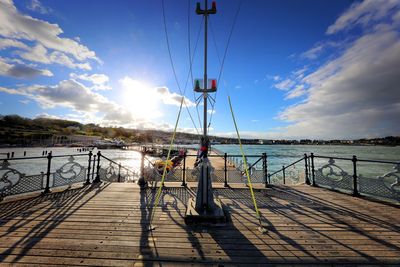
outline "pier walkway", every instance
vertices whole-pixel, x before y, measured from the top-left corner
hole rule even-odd
[[[216,196],[220,198],[231,220],[226,224],[214,226],[185,226],[183,218],[188,198],[195,193],[196,188],[179,186],[168,182],[155,215],[155,230],[148,232],[149,210],[154,200],[155,188],[140,189],[135,183],[107,183],[103,182],[61,192],[0,204],[0,265],[46,265],[119,266],[168,265],[172,266],[194,264],[233,265],[304,264],[336,264],[341,265],[374,264],[400,266],[400,206],[371,201],[307,185],[273,186],[256,189],[256,197],[268,232],[263,234],[257,230],[257,222],[248,190],[245,186],[238,184],[233,188],[227,188],[219,184],[214,184]]]

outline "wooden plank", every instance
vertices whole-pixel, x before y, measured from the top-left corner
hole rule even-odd
[[[107,265],[124,266],[137,264],[144,265],[160,261],[174,265],[188,263],[219,263],[239,265],[272,263],[318,263],[363,263],[400,264],[400,210],[397,206],[383,204],[306,186],[277,187],[257,190],[256,194],[261,210],[269,229],[268,234],[262,235],[257,229],[257,222],[247,188],[236,185],[233,189],[221,188],[215,191],[230,213],[231,222],[224,226],[214,227],[197,226],[189,227],[182,222],[188,193],[184,187],[168,187],[155,214],[157,229],[151,232],[147,231],[149,213],[144,202],[151,200],[154,192],[150,190],[142,191],[134,184],[102,184],[96,191],[88,188],[75,189],[67,193],[58,193],[46,198],[28,199],[0,205],[0,258],[5,263],[31,264],[90,265]]]

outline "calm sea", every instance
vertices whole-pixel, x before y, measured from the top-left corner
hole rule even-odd
[[[244,149],[245,154],[256,154],[267,153],[268,159],[268,168],[270,173],[275,171],[281,169],[283,165],[287,165],[304,156],[304,153],[313,153],[316,155],[334,157],[351,158],[354,154],[359,159],[363,159],[378,160],[400,162],[400,147],[370,146],[349,146],[327,145],[246,145]],[[374,177],[393,171],[394,164],[364,163],[358,162],[358,173],[365,176]],[[239,145],[213,145],[216,149],[229,154],[240,154]],[[352,173],[353,169],[352,162],[344,160],[336,160],[335,163],[348,173]],[[315,168],[320,167],[328,163],[328,159],[321,159],[315,158]],[[254,162],[258,158],[247,158],[250,163]],[[303,163],[295,165],[300,168]]]
[[[400,147],[366,146],[333,146],[323,145],[319,146],[305,145],[247,145],[243,147],[246,154],[259,155],[266,152],[268,156],[268,164],[269,172],[272,172],[301,158],[304,154],[313,152],[316,155],[340,157],[346,157],[351,158],[354,154],[360,159],[383,160],[400,162]],[[5,158],[7,152],[14,152],[14,157],[23,157],[26,150],[26,157],[41,156],[44,151],[52,151],[54,155],[79,154],[83,156],[75,156],[75,161],[86,166],[88,158],[85,154],[89,152],[79,152],[78,148],[56,148],[0,148],[0,158]],[[139,169],[140,161],[140,154],[134,151],[124,150],[111,149],[102,151],[103,155],[132,169]],[[15,168],[19,171],[28,174],[39,174],[41,171],[46,172],[47,164],[47,159],[24,160],[10,160],[11,167]],[[359,174],[371,176],[377,176],[393,170],[393,164],[359,163]],[[240,154],[239,146],[235,145],[214,145],[214,147],[220,151],[230,154]],[[52,158],[52,171],[54,171],[67,162],[67,158]],[[346,171],[352,173],[352,165],[351,161],[336,160],[336,163]],[[315,164],[317,168],[327,163],[327,159],[316,159]],[[254,162],[258,158],[247,158],[250,163]],[[299,163],[297,168],[301,168],[305,163]],[[97,152],[96,148],[93,152]],[[259,163],[258,167],[262,166]]]

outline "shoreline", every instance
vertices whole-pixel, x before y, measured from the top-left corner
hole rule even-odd
[[[400,147],[400,145],[395,145],[375,144],[243,144],[243,146],[277,146],[281,145],[286,146],[336,146],[357,147]],[[116,147],[104,148],[99,148],[96,146],[91,145],[85,146],[84,145],[80,146],[58,146],[60,145],[54,146],[28,146],[18,145],[4,144],[0,144],[0,149],[13,148],[95,148],[103,150],[113,149],[130,150],[128,149],[120,148]],[[217,146],[230,146],[234,145],[239,146],[239,144],[217,144]],[[189,145],[187,144],[178,144],[178,143],[174,145],[180,146],[184,146]],[[157,144],[162,146],[163,144]],[[165,144],[163,145],[168,145],[170,144]],[[212,147],[216,145],[212,145],[211,147]],[[195,146],[198,144],[194,144]]]

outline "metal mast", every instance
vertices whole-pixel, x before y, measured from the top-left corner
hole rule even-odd
[[[205,25],[204,30],[204,83],[203,88],[206,89],[207,87],[207,58],[208,32],[208,14],[207,10],[208,6],[207,4],[207,0],[205,0],[204,21]],[[204,126],[203,133],[203,134],[206,139],[207,133],[207,107],[208,101],[207,96],[208,98],[207,92],[205,89],[203,93],[204,111],[204,115],[203,128]]]
[[[212,4],[212,8],[208,10],[208,1],[204,0],[205,6],[204,10],[200,8],[200,3],[197,3],[196,14],[204,16],[204,21],[205,25],[204,32],[204,72],[203,89],[199,88],[198,82],[194,83],[196,84],[195,91],[198,92],[202,92],[203,94],[204,109],[203,114],[204,119],[203,124],[203,136],[205,141],[207,137],[207,111],[208,97],[208,93],[216,91],[216,86],[212,87],[213,88],[208,88],[207,65],[207,56],[208,34],[208,14],[216,14],[216,5],[214,1]]]
[[[214,199],[211,178],[212,167],[210,162],[207,157],[207,149],[200,163],[197,167],[199,172],[198,179],[198,184],[196,198],[190,198],[188,202],[185,218],[185,222],[188,224],[194,222],[226,222],[226,217],[222,209],[222,205],[218,199]],[[200,83],[202,82],[198,79],[195,80],[195,86],[194,91],[203,94],[204,108],[204,123],[203,136],[201,146],[208,146],[207,127],[207,109],[208,93],[216,92],[217,88],[216,80],[212,78],[209,86],[207,72],[207,55],[208,15],[216,13],[216,5],[213,1],[211,9],[208,9],[207,0],[205,0],[205,10],[201,9],[200,3],[197,3],[196,10],[196,14],[204,16],[205,27],[204,36],[204,79],[202,84],[203,88],[202,89]]]

